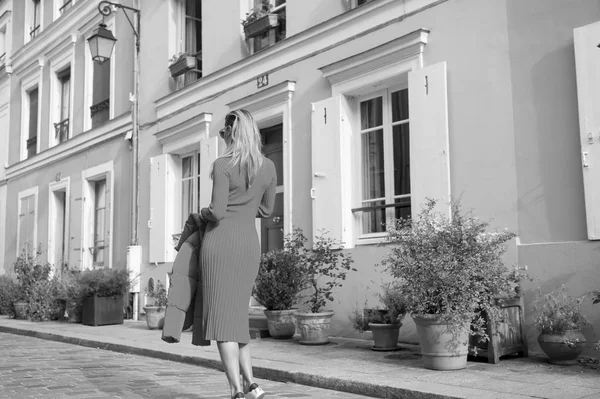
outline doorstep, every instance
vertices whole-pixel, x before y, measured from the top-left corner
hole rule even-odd
[[[332,337],[330,344],[322,346],[307,346],[298,344],[299,336],[289,340],[266,338],[252,341],[253,364],[256,377],[278,381],[295,383],[375,397],[420,399],[429,398],[501,399],[550,398],[581,399],[600,398],[600,370],[592,367],[576,366],[563,367],[547,365],[543,357],[537,356],[526,358],[503,358],[497,366],[484,361],[469,361],[466,369],[443,372],[423,369],[418,346],[401,344],[402,350],[395,352],[376,352],[371,350],[372,341]],[[194,364],[221,370],[221,364],[216,345],[198,348],[191,345],[191,332],[183,331],[180,344],[168,344],[160,339],[161,330],[149,330],[144,322],[126,320],[124,324],[94,327],[77,324],[54,322],[36,323],[0,316],[0,332],[19,334],[85,346]]]

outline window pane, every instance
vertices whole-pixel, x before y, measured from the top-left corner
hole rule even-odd
[[[399,205],[395,208],[395,216],[396,220],[401,218],[406,219],[411,217],[411,201],[410,197],[406,198],[399,198],[395,199],[395,203]]]
[[[361,108],[361,129],[366,129],[383,125],[382,124],[382,97],[378,97],[367,101],[361,102],[360,106]]]
[[[383,197],[385,196],[384,161],[383,157],[384,151],[383,134],[383,130],[377,130],[362,134],[362,142],[361,146],[362,154],[362,170],[363,188],[362,192],[363,196],[363,200]]]
[[[409,118],[408,97],[408,89],[404,89],[391,94],[392,102],[392,121],[395,122],[408,119]]]
[[[191,177],[193,173],[193,164],[192,166],[193,158],[190,156],[182,158],[182,177],[184,178]]]
[[[30,91],[29,94],[29,138],[36,137],[37,135],[38,110],[38,90],[37,88]]]
[[[100,208],[104,208],[106,203],[106,180],[100,180],[95,183],[95,197],[96,203],[95,205],[96,209]]]
[[[182,220],[185,221],[190,213],[194,212],[193,207],[193,179],[183,180],[182,185]]]
[[[410,163],[409,140],[409,123],[393,126],[393,142],[394,164],[394,194],[397,195],[410,194]]]
[[[69,109],[70,105],[70,69],[60,78],[61,82],[61,109],[60,122],[68,118]]]
[[[362,233],[365,234],[381,232],[385,231],[384,229],[384,225],[386,221],[386,212],[385,208],[369,211],[367,210],[362,212]],[[363,206],[373,206],[384,205],[386,201],[382,200],[363,204]]]

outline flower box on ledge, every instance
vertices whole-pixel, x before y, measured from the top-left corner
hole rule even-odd
[[[249,23],[244,26],[244,31],[247,38],[255,37],[272,28],[278,26],[278,15],[274,13],[268,14],[254,21]]]
[[[191,70],[196,68],[196,57],[192,55],[186,55],[181,57],[174,62],[169,66],[170,73],[172,77],[176,77],[181,75]]]
[[[82,309],[82,324],[92,326],[97,326],[115,324],[123,324],[124,320],[123,315],[123,296],[99,297],[96,295],[84,298]]]

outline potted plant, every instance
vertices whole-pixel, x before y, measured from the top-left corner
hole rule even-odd
[[[13,296],[13,305],[16,319],[27,319],[40,321],[50,319],[52,314],[56,313],[55,294],[55,281],[50,277],[52,268],[49,263],[40,261],[40,256],[42,252],[41,246],[34,249],[30,244],[14,262],[13,267],[18,282],[16,291]]]
[[[172,77],[176,77],[196,68],[196,57],[190,53],[184,52],[179,52],[171,57],[168,62],[168,66],[170,73]]]
[[[327,303],[334,300],[332,293],[336,287],[341,287],[343,281],[349,271],[357,271],[350,266],[353,261],[349,255],[339,250],[343,244],[339,241],[326,236],[323,231],[320,236],[317,236],[312,249],[306,252],[305,270],[308,300],[304,303],[308,305],[308,312],[297,312],[296,317],[301,338],[300,343],[307,345],[320,345],[329,343],[329,328],[334,311],[324,309]]]
[[[167,291],[164,284],[158,279],[155,288],[153,278],[149,278],[148,285],[146,288],[146,293],[147,297],[153,300],[153,304],[145,306],[143,308],[146,314],[146,321],[149,329],[163,329],[166,308],[168,301]]]
[[[271,13],[272,5],[269,0],[262,0],[260,5],[252,9],[251,12],[246,14],[246,18],[242,21],[242,25],[247,38],[255,37],[278,25],[278,15],[275,13]]]
[[[540,333],[538,337],[538,342],[542,350],[549,357],[549,363],[560,365],[568,365],[577,364],[576,359],[584,348],[586,340],[580,329],[590,323],[582,311],[581,305],[586,295],[578,298],[567,295],[565,285],[560,288],[544,295],[540,291],[534,303],[533,308],[537,315],[535,321],[536,327]]]
[[[16,301],[19,294],[18,283],[17,285],[16,279],[13,275],[5,274],[0,276],[0,315],[7,315],[10,317],[15,317],[14,302]]]
[[[304,266],[305,260],[305,252],[304,247],[306,240],[300,229],[294,229],[293,233],[286,236],[284,240],[284,248],[272,250],[262,255],[258,273],[253,290],[254,297],[266,308],[264,311],[267,321],[269,332],[272,337],[280,339],[288,339],[294,336],[296,329],[296,310],[294,306],[299,300],[299,295],[305,285],[306,275]]]
[[[82,306],[82,324],[94,326],[123,323],[123,296],[130,286],[129,273],[125,270],[120,270],[105,268],[83,271],[79,277],[79,283],[81,287],[83,299]]]
[[[452,370],[466,367],[469,334],[477,335],[481,340],[487,340],[485,314],[499,320],[501,316],[493,298],[505,296],[512,288],[509,269],[502,263],[502,256],[506,249],[505,243],[516,236],[508,230],[494,233],[485,232],[489,224],[473,216],[472,212],[463,215],[458,201],[452,201],[450,217],[435,211],[436,200],[429,199],[416,219],[401,219],[388,228],[386,244],[390,245],[390,249],[383,263],[392,276],[399,280],[407,301],[407,309],[411,314],[416,325],[425,367],[438,370]]]
[[[406,304],[401,290],[396,284],[388,283],[383,286],[383,294],[379,296],[384,308],[382,309],[376,308],[374,309],[366,307],[366,302],[362,312],[355,308],[349,316],[353,326],[359,332],[372,331],[374,344],[372,348],[375,351],[393,351],[399,349],[398,344],[399,330],[402,325],[401,320],[406,313]]]

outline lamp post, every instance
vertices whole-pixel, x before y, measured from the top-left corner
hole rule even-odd
[[[103,18],[112,14],[113,8],[122,10],[133,31],[135,39],[133,82],[133,94],[130,98],[133,107],[132,114],[132,134],[131,138],[132,150],[132,188],[131,235],[130,244],[127,249],[127,266],[130,271],[137,272],[132,290],[134,294],[133,307],[132,311],[134,320],[138,320],[139,275],[141,268],[141,248],[138,244],[138,215],[139,193],[138,158],[139,108],[138,104],[139,90],[139,60],[140,38],[140,10],[120,4],[108,1],[99,1],[98,10]],[[110,59],[117,39],[106,26],[103,21],[88,39],[92,59],[101,64]],[[133,12],[133,22],[126,11]]]

